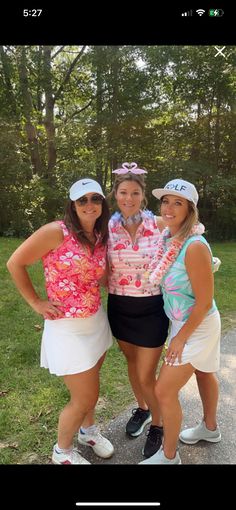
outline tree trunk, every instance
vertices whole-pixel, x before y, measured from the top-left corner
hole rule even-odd
[[[8,61],[8,57],[4,50],[4,46],[0,46],[0,56],[2,64],[2,71],[3,81],[5,86],[4,88],[9,108],[14,116],[15,118],[17,114],[17,109],[16,102],[15,98],[11,81],[10,71]]]
[[[119,86],[118,82],[119,70],[119,46],[112,46],[110,52],[111,50],[111,70],[110,87],[109,85],[110,93],[109,101],[110,117],[110,127],[108,131],[108,144],[109,162],[111,170],[116,169],[118,165],[118,153],[117,155],[118,147],[117,149],[119,136],[118,129],[118,98]],[[111,173],[111,183],[113,179],[113,175]]]
[[[51,53],[52,47],[48,46],[44,46],[43,52],[44,74],[45,105],[45,116],[44,123],[46,131],[47,139],[47,168],[45,176],[49,183],[50,183],[53,174],[53,170],[55,166],[56,162],[55,132],[54,119],[54,100],[52,86],[51,58]]]
[[[113,169],[117,168],[118,164],[118,160],[117,149],[118,142],[117,137],[119,136],[117,128],[118,128],[118,97],[119,87],[118,83],[119,69],[119,47],[113,46],[112,48],[113,52],[111,64],[112,86],[111,108],[112,114],[111,140],[112,152],[113,152],[112,159],[112,163]]]
[[[31,94],[30,94],[28,78],[27,71],[26,54],[26,50],[25,46],[19,46],[17,53],[17,60],[21,93],[22,95],[23,116],[25,119],[25,128],[29,146],[31,162],[32,163],[33,173],[34,174],[42,175],[43,171],[43,167],[39,151],[39,145],[36,130],[32,120],[33,107]]]
[[[102,130],[102,126],[103,118],[102,120],[103,100],[103,83],[104,79],[103,74],[103,63],[104,55],[103,49],[100,45],[94,48],[94,60],[96,63],[96,89],[97,87],[96,96],[96,135],[95,146],[96,154],[95,152],[96,164],[96,177],[98,181],[102,186],[104,185],[103,178],[103,160],[102,153],[103,155]]]
[[[215,131],[214,140],[215,154],[215,158],[217,170],[219,167],[219,161],[220,141],[220,110],[221,104],[220,91],[218,90],[217,98],[217,102],[216,107],[217,107],[216,114],[216,120]]]

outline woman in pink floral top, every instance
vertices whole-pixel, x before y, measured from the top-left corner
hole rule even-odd
[[[126,433],[131,437],[136,437],[141,434],[146,424],[151,423],[143,451],[146,458],[154,454],[161,445],[162,429],[161,419],[154,391],[157,367],[168,332],[168,319],[163,308],[163,300],[159,286],[149,281],[149,268],[156,253],[158,241],[163,224],[161,218],[157,219],[152,212],[142,208],[146,202],[145,195],[144,170],[138,169],[136,163],[124,163],[121,169],[116,170],[117,175],[113,188],[113,194],[120,212],[115,213],[110,220],[109,225],[108,256],[110,270],[109,277],[108,316],[113,335],[117,338],[119,345],[127,360],[129,379],[138,404],[126,426]]]
[[[106,248],[108,233],[109,210],[100,185],[89,177],[75,182],[70,189],[70,196],[66,210],[64,221],[56,221],[43,226],[26,240],[13,254],[9,260],[7,266],[19,291],[30,306],[45,319],[41,350],[41,366],[49,369],[50,373],[62,376],[70,395],[70,401],[60,414],[58,428],[58,441],[53,450],[52,461],[56,464],[89,464],[73,446],[74,434],[78,432],[78,443],[90,446],[99,457],[107,458],[111,456],[114,450],[112,444],[100,434],[94,423],[94,410],[99,394],[99,371],[104,360],[107,349],[112,345],[112,336],[107,317],[101,304],[99,281],[103,275],[106,265]],[[39,260],[41,258],[43,262],[47,295],[47,299],[43,299],[38,296],[28,275],[27,267]]]

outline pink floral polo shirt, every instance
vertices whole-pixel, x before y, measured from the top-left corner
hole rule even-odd
[[[108,256],[110,269],[109,284],[109,293],[125,296],[143,297],[161,294],[160,288],[149,281],[149,277],[148,270],[153,258],[156,253],[157,245],[160,235],[160,231],[156,224],[155,217],[151,211],[146,210],[142,212],[142,222],[137,229],[135,241],[133,242],[127,230],[122,226],[120,213],[116,213],[110,218],[109,225]]]
[[[60,301],[64,303],[63,307],[58,307],[63,314],[63,318],[86,318],[96,313],[101,304],[100,288],[98,282],[104,272],[106,265],[106,246],[101,245],[98,238],[93,254],[88,247],[84,247],[68,230],[63,221],[58,221],[63,231],[64,236],[64,240],[60,246],[48,253],[42,258],[46,283],[46,288],[48,299],[55,301]]]

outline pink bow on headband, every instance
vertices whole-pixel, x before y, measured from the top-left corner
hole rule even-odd
[[[134,174],[142,174],[147,173],[147,171],[143,169],[137,168],[137,164],[135,162],[129,163],[126,162],[122,164],[122,168],[118,168],[118,169],[112,171],[112,173],[115,173],[120,175],[123,174],[130,172]]]

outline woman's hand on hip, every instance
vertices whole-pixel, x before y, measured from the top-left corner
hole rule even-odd
[[[34,310],[45,318],[50,320],[55,319],[62,317],[62,312],[57,308],[63,306],[63,303],[55,301],[53,301],[38,299],[38,300],[31,304],[31,306]]]

